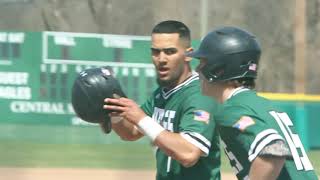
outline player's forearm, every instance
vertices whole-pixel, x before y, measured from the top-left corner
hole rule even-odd
[[[111,118],[111,123],[113,131],[117,133],[119,135],[122,140],[129,141],[134,141],[142,137],[144,135],[138,131],[133,125],[125,120],[117,120],[117,122],[112,119]],[[104,121],[102,121],[101,123],[100,121],[100,126],[103,132],[107,133],[106,126]]]
[[[112,129],[119,135],[122,140],[130,141],[134,141],[141,138],[144,135],[138,131],[134,126],[134,125],[130,123],[125,120],[122,121],[117,123],[113,123],[112,125]]]
[[[147,116],[137,122],[137,126],[142,133],[151,139],[152,142],[156,145],[169,156],[170,156],[180,162],[183,166],[188,167],[189,167],[195,164],[198,160],[202,153],[202,152],[199,148],[194,145],[190,143],[179,134],[170,132],[166,130],[159,124],[153,119]]]
[[[183,166],[187,167],[191,167],[192,166],[197,162],[200,157],[202,153],[202,151],[197,147],[185,140],[180,134],[167,131],[163,131],[155,140],[154,143],[156,145],[163,151],[168,155],[180,162]]]
[[[258,156],[252,163],[249,174],[249,178],[252,180],[258,179],[261,180],[276,180],[280,173],[283,166],[285,162],[285,157],[268,156],[262,157],[264,156]]]

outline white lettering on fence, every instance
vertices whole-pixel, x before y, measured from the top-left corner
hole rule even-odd
[[[63,103],[57,102],[59,103],[47,102],[38,102],[20,101],[12,101],[10,105],[10,108],[12,112],[17,113],[33,113],[52,114],[70,114],[73,112],[70,112],[65,104]]]

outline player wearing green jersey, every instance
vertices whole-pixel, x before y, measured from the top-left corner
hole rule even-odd
[[[260,46],[255,37],[249,33],[241,29],[234,27],[223,27],[215,30],[206,35],[202,41],[198,50],[187,55],[201,60],[197,70],[200,74],[202,93],[215,98],[219,101],[223,103],[223,113],[217,119],[217,124],[219,128],[223,146],[232,166],[236,173],[238,179],[249,179],[270,180],[275,179],[288,180],[293,179],[297,180],[318,179],[314,171],[298,135],[294,130],[293,124],[287,113],[281,111],[272,105],[270,101],[257,95],[253,89],[255,86],[255,79],[257,75],[257,68],[261,53]]]
[[[215,125],[214,116],[219,110],[218,103],[209,98],[202,95],[200,89],[200,84],[198,74],[192,71],[189,63],[192,58],[186,57],[185,52],[192,51],[190,39],[190,31],[183,23],[176,21],[164,21],[155,26],[152,32],[152,45],[151,50],[153,63],[157,73],[157,81],[159,86],[148,100],[140,107],[132,100],[127,98],[111,99],[106,99],[104,109],[115,110],[119,112],[112,115],[120,116],[124,120],[117,120],[113,121],[112,128],[122,139],[129,140],[135,140],[145,135],[150,138],[153,144],[157,147],[156,154],[157,171],[156,180],[213,180],[220,179],[220,161],[219,138]]]

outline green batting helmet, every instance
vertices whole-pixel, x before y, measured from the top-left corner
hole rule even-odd
[[[80,72],[78,76],[74,82],[72,90],[72,104],[76,114],[82,119],[88,122],[95,123],[106,122],[107,128],[107,132],[111,131],[110,117],[109,116],[110,111],[103,109],[104,101],[105,98],[114,98],[115,94],[119,97],[126,97],[120,86],[119,82],[117,80],[113,75],[112,71],[110,67],[104,67],[102,68],[95,68],[87,69],[81,72]]]
[[[235,27],[223,27],[214,30],[206,35],[202,41],[199,48],[199,49],[186,55],[188,56],[200,59],[203,58],[207,60],[206,64],[198,70],[205,76],[207,80],[211,82],[224,81],[243,78],[256,78],[257,74],[257,67],[260,57],[261,53],[261,49],[259,44],[255,36],[248,32],[242,29]]]

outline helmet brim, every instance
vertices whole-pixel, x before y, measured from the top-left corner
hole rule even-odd
[[[198,50],[190,52],[188,52],[186,54],[186,56],[198,59],[207,57],[203,54],[203,53]]]

